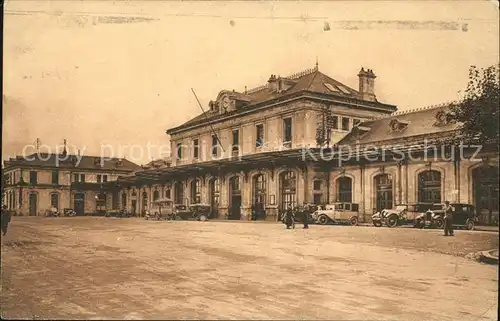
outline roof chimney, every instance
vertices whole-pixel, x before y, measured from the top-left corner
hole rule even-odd
[[[273,91],[277,91],[278,89],[278,80],[276,76],[277,75],[272,74],[269,79],[268,82],[268,88],[272,89]]]
[[[376,101],[376,96],[374,90],[374,81],[376,77],[372,70],[368,68],[366,72],[363,67],[362,67],[358,74],[359,80],[359,93],[360,93],[363,100],[374,101]]]

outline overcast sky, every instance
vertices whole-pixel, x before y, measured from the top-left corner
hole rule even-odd
[[[314,66],[317,56],[320,71],[356,89],[358,85],[357,73],[361,66],[373,69],[377,77],[375,86],[378,101],[397,105],[400,110],[412,109],[457,99],[458,92],[466,87],[469,65],[485,67],[499,62],[498,6],[495,1],[444,1],[378,2],[374,1],[316,2],[174,2],[148,1],[34,1],[10,0],[5,6],[4,35],[3,159],[21,153],[24,145],[34,143],[37,137],[44,144],[54,147],[67,138],[71,151],[79,147],[85,155],[99,155],[101,143],[115,146],[114,155],[130,156],[126,145],[168,145],[166,129],[178,125],[201,112],[189,88],[194,88],[205,107],[223,89],[243,90],[265,84],[271,74],[288,75]],[[158,157],[158,149],[153,149],[152,157]],[[147,162],[149,157],[145,154],[139,161]]]

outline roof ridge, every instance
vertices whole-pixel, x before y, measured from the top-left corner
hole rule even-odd
[[[428,110],[441,108],[443,107],[450,106],[455,103],[457,102],[455,101],[448,101],[438,104],[430,105],[422,107],[412,109],[397,111],[393,113],[386,115],[382,115],[378,117],[375,118],[376,120],[389,118],[390,117],[403,115],[420,112],[424,110]]]
[[[295,80],[318,71],[316,68],[309,68],[295,73],[285,77],[279,77],[286,79]],[[250,89],[246,91],[247,93],[248,94],[257,92],[267,88],[267,85],[263,85]]]

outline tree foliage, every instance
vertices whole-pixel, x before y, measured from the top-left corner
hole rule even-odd
[[[499,75],[500,65],[494,65],[484,69],[479,69],[475,66],[471,66],[469,72],[469,81],[464,95],[456,105],[452,106],[450,115],[453,120],[463,124],[461,128],[462,134],[466,139],[477,141],[481,143],[495,143],[498,147],[499,137],[499,96],[500,92],[499,83]]]

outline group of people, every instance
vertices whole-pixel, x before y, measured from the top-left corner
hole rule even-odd
[[[290,205],[285,211],[282,218],[282,221],[285,225],[287,229],[291,229],[290,228],[294,229],[295,227],[295,220],[297,217],[303,224],[303,228],[308,230],[309,213],[306,208],[292,208]],[[297,212],[300,216],[298,217],[296,215]]]

